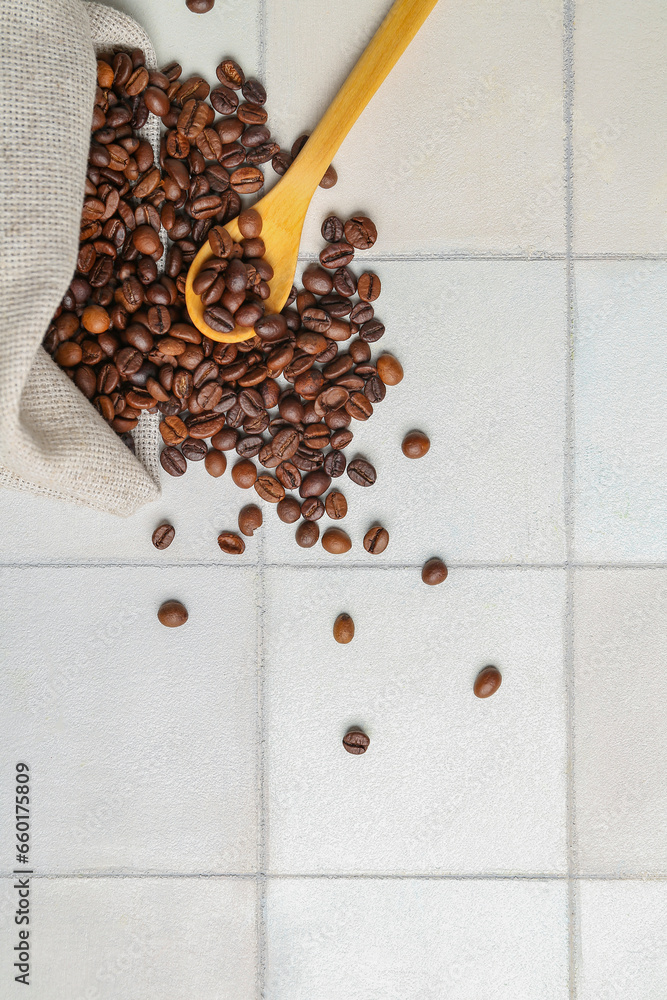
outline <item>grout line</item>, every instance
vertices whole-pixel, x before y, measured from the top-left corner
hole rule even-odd
[[[228,563],[219,561],[139,562],[131,560],[114,562],[52,563],[24,562],[20,563],[0,562],[0,570],[76,570],[141,569],[219,569],[238,571],[259,568],[259,559],[253,562]],[[567,559],[563,562],[549,563],[495,563],[491,562],[463,563],[448,561],[447,565],[450,570],[498,570],[543,571],[563,569],[594,571],[617,570],[667,570],[667,562],[620,562],[598,563],[576,562]],[[378,571],[406,571],[421,570],[423,563],[381,563],[370,561],[354,562],[343,565],[290,562],[262,562],[262,569],[291,569],[303,571],[348,571],[354,569],[362,569]]]
[[[564,0],[563,10],[564,136],[566,252],[566,376],[564,474],[564,509],[566,552],[566,604],[564,620],[564,666],[566,705],[567,770],[566,775],[568,944],[568,980],[570,1000],[577,1000],[577,941],[576,884],[573,877],[576,869],[576,830],[574,768],[574,580],[575,572],[573,563],[575,446],[574,431],[574,384],[575,284],[573,246],[574,209],[573,119],[574,97],[574,46],[575,0]]]
[[[38,873],[32,872],[29,878],[48,880],[102,880],[125,879],[200,880],[209,879],[243,881],[253,881],[260,885],[272,880],[336,880],[451,881],[523,881],[578,882],[587,881],[610,882],[667,882],[667,874],[617,874],[605,873],[599,874],[489,873],[460,873],[432,874],[410,873],[289,873],[220,873],[192,872],[136,872],[62,873]],[[0,873],[0,880],[15,880],[16,873]]]
[[[508,253],[456,251],[445,252],[419,253],[403,252],[380,254],[374,254],[366,251],[363,257],[356,258],[358,263],[370,264],[390,262],[417,262],[421,263],[467,261],[474,262],[496,261],[501,262],[586,262],[667,261],[667,253],[605,253],[591,254],[557,253],[553,254],[543,253]],[[304,263],[320,260],[317,252],[304,251],[299,253],[299,262]]]
[[[266,744],[265,691],[265,617],[267,608],[265,574],[265,536],[262,532],[258,540],[258,606],[257,695],[257,754],[258,800],[257,887],[257,995],[259,1000],[265,996],[266,984],[267,940],[266,921],[267,887],[266,873],[267,867],[267,843],[268,829],[265,749]]]

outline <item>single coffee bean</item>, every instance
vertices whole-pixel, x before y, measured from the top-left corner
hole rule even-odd
[[[149,256],[158,251],[162,246],[158,233],[150,225],[141,225],[136,228],[132,235],[132,242],[136,249],[142,254]]]
[[[335,272],[333,277],[334,287],[337,293],[344,297],[351,297],[357,292],[357,281],[353,272],[347,266],[341,266]]]
[[[354,436],[353,433],[345,428],[335,430],[335,431],[332,435],[330,443],[332,448],[336,450],[347,448],[352,441]],[[344,465],[341,470],[340,475],[344,470]],[[334,475],[331,472],[329,474]]]
[[[364,394],[371,404],[380,402],[386,397],[386,390],[385,385],[377,375],[372,375],[367,380],[364,389]],[[355,370],[359,373],[359,368]]]
[[[162,450],[160,457],[160,461],[163,468],[169,475],[176,477],[180,477],[186,472],[187,466],[187,462],[185,458],[177,448],[169,446]]]
[[[300,547],[307,548],[313,547],[317,543],[319,536],[319,527],[313,521],[303,521],[298,527],[295,534],[295,538],[297,543]]]
[[[486,698],[492,696],[499,688],[502,682],[502,676],[497,667],[490,665],[482,669],[478,674],[475,680],[473,688],[474,694],[479,698]]]
[[[373,526],[366,534],[363,541],[364,547],[370,554],[380,554],[387,548],[389,541],[389,534],[387,530],[380,526]]]
[[[378,375],[385,385],[393,386],[399,384],[403,378],[403,369],[399,361],[393,356],[389,354],[385,354],[378,358],[376,364]]]
[[[181,449],[182,453],[188,461],[200,461],[205,460],[208,450],[204,441],[196,439],[188,438],[181,445]]]
[[[170,523],[164,523],[155,529],[152,536],[152,544],[159,550],[164,550],[170,546],[175,536],[175,529]]]
[[[347,515],[348,507],[346,499],[339,491],[334,491],[326,496],[325,506],[327,515],[332,519],[337,520],[342,519]]]
[[[337,184],[338,177],[337,173],[332,164],[327,169],[322,179],[319,184],[320,187],[324,189],[329,189]]]
[[[181,602],[174,600],[170,600],[163,603],[159,609],[157,615],[160,622],[165,626],[171,628],[179,627],[185,624],[188,619],[188,613],[185,607]]]
[[[426,455],[430,448],[430,441],[427,435],[420,431],[410,431],[404,438],[402,444],[402,450],[404,455],[411,459],[418,459]]]
[[[316,264],[312,263],[307,266],[303,273],[302,282],[304,288],[313,294],[323,296],[328,295],[333,290],[333,280],[330,274],[324,269]]]
[[[351,549],[351,542],[349,536],[342,529],[336,528],[329,528],[324,533],[322,537],[322,545],[325,550],[332,554],[343,554]]]
[[[243,458],[249,459],[257,456],[265,443],[263,438],[258,435],[251,435],[239,440],[236,446],[237,453]]]
[[[265,88],[260,82],[253,78],[248,78],[242,86],[242,93],[245,100],[258,105],[264,105],[266,101],[267,97]]]
[[[362,301],[352,308],[350,314],[350,322],[354,323],[360,326],[374,318],[374,310],[371,304]]]
[[[369,321],[364,323],[359,330],[359,335],[360,339],[368,343],[375,343],[385,334],[385,326],[376,319],[372,319]]]
[[[257,479],[257,470],[253,462],[248,459],[243,459],[235,464],[231,473],[234,483],[242,489],[249,489],[254,485]]]
[[[344,267],[350,263],[354,256],[354,248],[348,243],[344,241],[330,244],[320,252],[319,259],[323,267],[333,270]]]
[[[362,421],[369,419],[373,412],[373,408],[372,404],[364,394],[360,392],[352,392],[344,407],[349,415],[355,419]]]
[[[299,491],[302,498],[320,496],[328,490],[331,484],[331,478],[323,471],[318,469],[314,471],[309,472],[304,478]]]
[[[229,333],[234,329],[235,323],[234,318],[230,312],[222,306],[214,305],[204,310],[204,320],[214,331],[222,333]]]
[[[350,730],[343,739],[343,745],[349,754],[360,755],[365,753],[370,743],[369,737],[361,731],[357,730]]]
[[[355,629],[354,622],[350,615],[345,613],[342,613],[337,616],[333,626],[333,636],[336,642],[343,644],[347,644],[351,642],[355,633]]]
[[[331,243],[341,242],[344,238],[345,232],[344,225],[341,219],[334,215],[327,217],[322,225],[321,230],[322,237],[328,242]]]
[[[355,484],[366,487],[373,485],[376,480],[376,471],[370,463],[363,459],[355,459],[348,464],[347,471],[348,476]]]
[[[275,456],[282,462],[288,460],[294,456],[299,446],[300,441],[299,434],[294,428],[285,428],[277,433],[273,440],[272,449]]]
[[[253,536],[255,530],[257,530],[263,524],[263,517],[261,509],[255,504],[246,505],[239,513],[238,518],[238,523],[240,531],[245,535],[249,537]]]
[[[300,519],[301,515],[301,506],[295,498],[285,496],[277,505],[277,513],[280,520],[286,523],[294,523]]]
[[[231,428],[225,427],[211,438],[211,445],[216,449],[220,451],[229,451],[235,449],[238,438],[238,432]]]
[[[297,467],[290,461],[282,461],[276,468],[276,476],[286,490],[292,490],[297,489],[301,486],[302,478],[301,473]]]
[[[447,568],[441,559],[436,557],[429,560],[425,563],[422,569],[422,578],[423,582],[430,586],[441,584],[447,578],[448,572]]]
[[[186,5],[190,11],[199,14],[203,14],[208,12],[213,9],[216,0],[186,0]]]
[[[324,516],[325,510],[325,505],[319,497],[309,497],[305,499],[301,505],[301,514],[307,521],[315,521]]]
[[[332,478],[337,478],[341,476],[345,470],[346,464],[346,459],[343,453],[338,450],[332,450],[325,458],[323,468],[325,473]]]
[[[188,434],[187,428],[184,422],[177,416],[166,416],[159,426],[159,430],[163,439],[167,445],[176,446],[180,444],[187,438]]]
[[[225,554],[240,555],[245,551],[245,544],[242,538],[238,535],[229,531],[224,531],[219,534],[217,541],[220,548]]]
[[[204,461],[206,470],[212,477],[217,478],[223,475],[226,470],[227,462],[225,455],[220,451],[213,448],[207,452]]]
[[[259,476],[254,484],[255,490],[261,498],[268,502],[276,504],[285,497],[285,489],[279,481],[268,475],[264,474]]]
[[[373,222],[369,218],[362,216],[357,216],[348,220],[344,225],[345,238],[350,245],[358,249],[364,250],[369,249],[375,244],[377,237],[377,230]]]
[[[238,218],[238,222],[239,228],[243,237],[249,239],[258,238],[262,231],[262,219],[260,214],[255,209],[249,208],[242,211]]]
[[[358,285],[357,289],[359,298],[366,302],[373,302],[379,297],[381,290],[381,282],[377,275],[371,272],[365,272],[358,278]]]
[[[231,59],[225,59],[219,65],[216,70],[216,74],[220,82],[224,85],[230,87],[235,90],[240,90],[245,82],[245,76],[239,64],[235,61]]]

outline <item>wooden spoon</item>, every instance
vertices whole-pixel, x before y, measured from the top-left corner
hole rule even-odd
[[[278,313],[284,306],[293,285],[302,230],[311,199],[339,147],[357,119],[437,3],[437,0],[395,0],[392,7],[303,149],[282,178],[254,207],[261,215],[263,223],[262,235],[266,248],[265,258],[273,268],[274,276],[270,282],[270,296],[265,302],[265,314]],[[210,339],[227,343],[246,340],[254,336],[254,329],[238,326],[230,333],[218,333],[203,320],[205,306],[193,289],[193,281],[213,256],[208,240],[191,263],[186,284],[186,304],[192,322]],[[224,227],[237,242],[242,238],[236,218]]]

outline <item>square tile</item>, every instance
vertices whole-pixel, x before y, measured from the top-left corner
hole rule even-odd
[[[517,1000],[564,1000],[568,997],[567,950],[568,935],[566,885],[562,882],[521,880],[398,880],[282,879],[269,881],[267,911],[267,1000],[338,1000],[342,996],[356,996],[374,1000],[402,1000],[419,996],[420,1000]]]
[[[581,1000],[615,1000],[619,997],[629,1000],[660,1000],[664,997],[667,978],[667,886],[664,882],[600,881],[577,882],[580,929],[579,953],[577,963],[577,997]]]
[[[575,421],[575,486],[574,535],[576,559],[586,562],[667,562],[667,536],[663,528],[667,515],[667,444],[664,431],[667,415],[665,384],[667,316],[667,263],[658,261],[577,262],[576,267],[576,322],[574,399]]]
[[[178,1000],[194,994],[200,1000],[229,1000],[254,996],[257,958],[255,888],[253,881],[225,879],[86,878],[42,879],[31,880],[31,908],[32,912],[30,994],[36,1000],[53,1000],[66,997],[89,1000],[143,1000],[151,996],[166,1000]],[[10,957],[18,939],[18,928],[11,921],[0,927],[0,941],[6,960],[2,981],[8,985],[2,996],[18,997],[23,986],[10,982]],[[10,904],[16,906],[16,891],[9,889]]]
[[[270,872],[283,874],[336,873],[467,874],[562,873],[566,870],[565,791],[566,770],[565,703],[562,655],[565,571],[457,570],[439,587],[424,586],[418,570],[281,569],[267,571],[267,605],[264,617],[266,680],[266,768]],[[471,688],[479,669],[496,663],[505,678],[499,692],[489,700],[477,700]],[[364,756],[347,755],[340,741],[351,726],[361,726],[372,741]],[[333,621],[343,610],[354,618],[357,634],[348,646],[337,645],[332,636]]]
[[[578,869],[582,874],[667,874],[667,792],[664,763],[667,755],[666,697],[664,681],[664,665],[667,654],[667,570],[581,570],[575,576],[575,774]]]
[[[256,662],[257,636],[254,576],[249,571],[219,568],[163,570],[131,568],[4,569],[0,586],[0,624],[4,638],[6,689],[0,727],[1,755],[8,773],[16,761],[26,761],[32,772],[32,863],[39,873],[122,872],[246,872],[256,870],[257,805],[256,800]],[[176,597],[189,609],[189,621],[179,629],[167,629],[158,622],[156,612],[163,600]],[[10,839],[11,815],[5,809],[0,824],[6,842]],[[5,854],[4,871],[12,866]]]
[[[266,552],[268,562],[333,563],[421,563],[436,553],[456,563],[561,562],[565,556],[563,477],[565,418],[566,325],[564,267],[560,262],[430,262],[385,262],[375,267],[384,285],[376,312],[388,331],[374,347],[373,359],[388,351],[402,361],[406,377],[397,387],[390,387],[368,422],[353,421],[354,440],[346,452],[349,459],[361,453],[377,468],[377,484],[365,489],[354,485],[345,473],[331,485],[346,494],[350,511],[344,524],[354,544],[346,556],[327,556],[319,545],[311,550],[296,550],[293,526],[280,524],[272,511],[267,519]],[[376,520],[386,525],[392,539],[384,555],[369,557],[361,546],[364,533]],[[431,450],[422,460],[405,459],[400,448],[404,434],[418,427],[431,437]]]
[[[174,60],[183,66],[184,79],[193,74],[202,74],[212,86],[216,80],[215,69],[223,58],[231,56],[238,60],[249,75],[257,75],[259,63],[260,12],[262,0],[217,0],[214,9],[205,15],[196,15],[187,8],[185,0],[169,0],[163,3],[150,0],[103,0],[107,5],[131,16],[146,30],[154,46],[159,67]]]
[[[363,114],[334,159],[340,180],[334,190],[316,192],[306,225],[303,250],[319,252],[319,229],[323,218],[332,211],[344,217],[362,209],[375,219],[379,232],[377,253],[417,254],[450,252],[551,253],[564,251],[562,4],[556,0],[510,0],[502,5],[456,0],[437,7]],[[289,149],[298,135],[312,131],[390,7],[384,0],[341,0],[335,5],[287,0],[267,5],[267,86],[272,127],[278,141]]]
[[[667,251],[667,182],[664,165],[667,148],[667,126],[663,112],[663,97],[667,83],[665,51],[667,44],[667,10],[661,0],[639,0],[629,5],[619,0],[577,0],[574,54],[574,249],[576,253],[661,253]]]

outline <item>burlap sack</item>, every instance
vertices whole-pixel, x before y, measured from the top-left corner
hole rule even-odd
[[[2,160],[0,171],[0,485],[68,500],[124,516],[159,496],[158,419],[144,414],[135,433],[137,459],[40,345],[52,317],[73,276],[76,260],[96,79],[95,53],[116,46],[144,49],[149,67],[155,68],[155,54],[146,33],[132,19],[102,5],[81,0],[0,0],[0,149]],[[155,119],[143,132],[157,150],[159,125]]]

